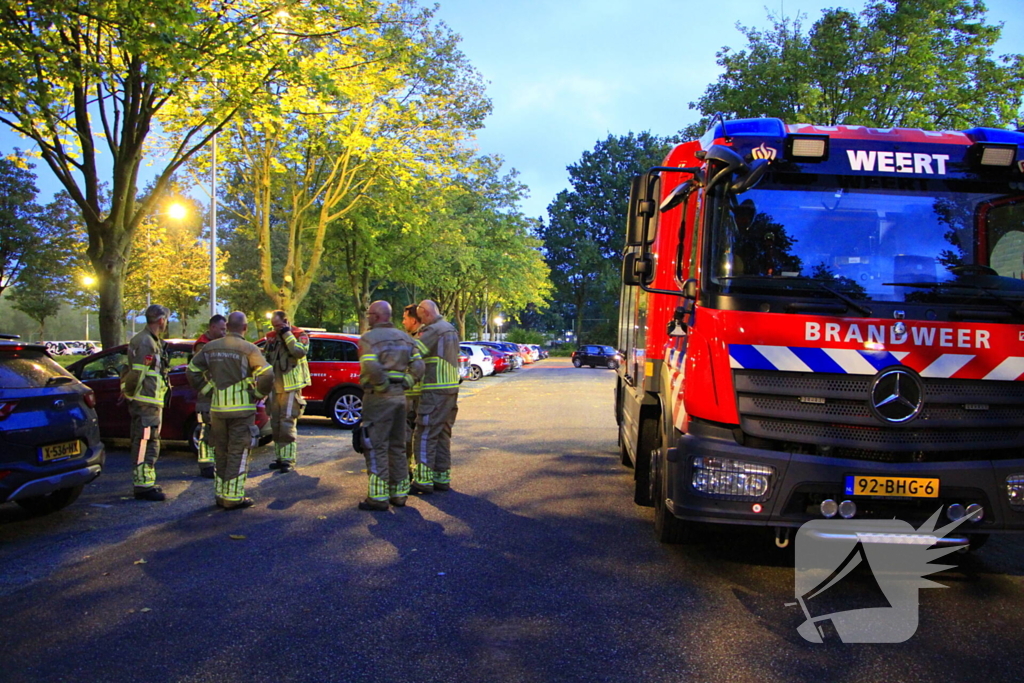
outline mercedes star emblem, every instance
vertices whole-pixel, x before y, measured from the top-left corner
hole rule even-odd
[[[881,420],[893,424],[903,424],[915,418],[922,410],[924,399],[923,385],[917,375],[904,368],[892,368],[884,370],[877,375],[872,385],[870,399],[870,405],[874,414]]]

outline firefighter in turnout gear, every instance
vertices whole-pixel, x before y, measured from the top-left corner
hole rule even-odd
[[[210,413],[213,385],[209,383],[197,392],[196,403],[197,420],[200,427],[198,442],[198,465],[200,469],[200,475],[206,478],[213,479],[215,474],[214,453],[211,438],[211,420]],[[209,342],[222,338],[226,335],[226,319],[223,315],[217,314],[210,318],[207,331],[202,334],[193,345],[192,358]]]
[[[302,415],[306,404],[301,394],[302,389],[311,383],[307,358],[309,347],[309,336],[298,327],[291,326],[284,311],[278,310],[271,314],[272,331],[267,334],[264,354],[274,370],[275,381],[270,403],[271,422],[276,459],[269,467],[283,473],[291,471],[297,465],[297,422]]]
[[[217,506],[227,509],[250,507],[254,501],[244,496],[250,452],[258,443],[259,431],[255,424],[256,402],[272,390],[274,383],[274,372],[258,348],[243,338],[248,326],[245,313],[235,311],[228,316],[226,336],[206,344],[189,364],[187,373],[188,381],[197,391],[212,383],[211,420],[212,441],[215,453],[215,494]]]
[[[362,414],[363,448],[368,474],[368,496],[358,507],[363,510],[387,511],[389,504],[400,507],[405,505],[410,484],[406,454],[406,390],[410,389],[424,373],[424,364],[416,344],[408,334],[395,328],[391,320],[391,305],[385,301],[375,301],[367,309],[367,321],[371,328],[360,337],[360,384],[364,390]]]
[[[415,467],[410,491],[419,494],[450,490],[451,451],[450,446],[452,428],[458,411],[457,403],[460,380],[459,369],[459,337],[455,328],[440,315],[436,303],[430,300],[423,300],[417,310],[423,325],[420,329],[418,340],[422,345],[426,369],[422,382],[422,390],[417,411],[417,423],[414,437]]]
[[[413,438],[416,422],[416,414],[421,393],[421,382],[417,381],[414,386],[406,390],[407,430],[406,451],[411,479],[415,464],[413,445]],[[402,323],[405,330],[414,340],[420,353],[424,356],[424,349],[417,338],[421,323],[418,317],[416,304],[410,304],[403,309],[403,318]]]
[[[165,343],[159,338],[166,330],[170,311],[161,305],[151,305],[145,310],[146,327],[131,339],[128,349],[129,368],[121,382],[122,392],[127,400],[131,419],[131,450],[133,461],[133,474],[134,496],[138,500],[159,501],[165,500],[166,496],[156,484],[156,463],[159,457],[162,414],[167,384],[168,361]]]

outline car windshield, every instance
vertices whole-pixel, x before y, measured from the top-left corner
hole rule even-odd
[[[968,296],[977,298],[979,288],[1018,300],[1024,299],[1024,197],[1003,185],[958,180],[882,179],[873,177],[796,174],[772,174],[756,188],[737,197],[727,195],[723,188],[714,194],[709,211],[711,282],[722,293],[752,292],[827,296],[830,288],[852,299],[875,301],[929,301]]]
[[[614,355],[616,352],[614,348],[610,346],[601,346],[600,349],[601,353],[610,355]]]
[[[70,381],[74,381],[74,377],[41,351],[32,349],[10,350],[0,349],[0,389],[15,389],[38,388],[54,385],[53,378],[66,378]]]

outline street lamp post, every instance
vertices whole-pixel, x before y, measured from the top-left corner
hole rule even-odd
[[[217,137],[215,133],[212,142],[211,187],[211,224],[210,247],[210,313],[211,317],[217,314],[217,308],[216,297],[217,293],[216,284],[217,268],[216,264],[217,222],[217,201],[216,188],[217,166]]]
[[[504,319],[500,314],[493,319],[494,324],[497,326],[497,335],[496,340],[500,340],[501,329],[504,322],[506,321]]]
[[[89,310],[86,306],[85,313],[85,341],[90,341],[89,332]],[[83,284],[87,287],[92,287],[96,282],[96,278],[85,274],[82,279]]]

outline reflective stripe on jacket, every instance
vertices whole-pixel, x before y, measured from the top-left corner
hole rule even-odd
[[[424,364],[416,343],[407,333],[398,329],[389,321],[375,325],[360,337],[360,385],[367,391],[378,393],[386,393],[393,386],[406,390],[414,386],[416,382],[424,373]]]
[[[455,328],[442,317],[433,323],[422,327],[419,334],[419,341],[426,350],[424,357],[426,369],[422,384],[422,391],[437,391],[443,393],[457,393],[460,381],[459,370],[459,356],[460,352],[459,337]]]
[[[135,335],[129,343],[128,354],[129,370],[121,380],[121,389],[127,399],[141,403],[162,407],[167,388],[166,373],[167,358],[164,344],[147,328]]]
[[[274,382],[274,372],[257,347],[234,332],[229,332],[226,337],[212,341],[205,345],[189,364],[187,374],[190,385],[198,391],[209,381],[214,385],[210,412],[228,418],[246,417],[255,412],[257,400],[270,393]]]
[[[309,337],[304,331],[297,327],[292,327],[281,335],[275,330],[268,333],[264,352],[268,361],[274,369],[275,375],[275,384],[284,391],[296,391],[311,384],[307,356],[309,348]]]

